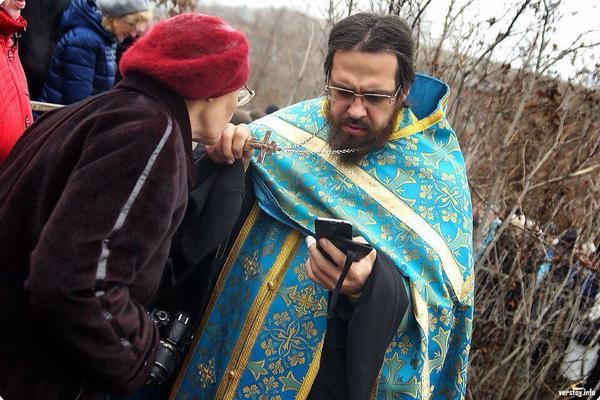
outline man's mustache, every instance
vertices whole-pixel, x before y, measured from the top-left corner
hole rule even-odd
[[[356,119],[349,117],[342,117],[339,122],[341,124],[348,124],[364,129],[369,130],[371,129],[371,125],[366,121],[360,119]]]

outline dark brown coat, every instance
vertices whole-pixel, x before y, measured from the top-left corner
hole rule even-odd
[[[161,85],[141,75],[130,75],[115,89],[44,116],[23,135],[0,170],[0,396],[7,400],[76,398],[83,399],[101,398],[103,392],[129,393],[140,387],[146,378],[155,356],[158,335],[143,306],[150,300],[158,285],[168,255],[171,237],[183,217],[191,174],[191,134],[186,106],[182,99]]]

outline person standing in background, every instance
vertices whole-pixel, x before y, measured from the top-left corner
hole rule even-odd
[[[31,99],[38,99],[45,80],[52,52],[56,44],[60,38],[60,23],[64,12],[70,3],[70,0],[37,0],[34,7],[31,7],[31,3],[23,10],[22,15],[27,21],[28,25],[28,29],[24,32],[19,42],[19,47],[20,59],[27,79],[30,96]]]
[[[21,11],[25,8],[26,0],[7,0],[0,2],[0,37],[3,56],[0,63],[0,166],[13,146],[26,128],[32,123],[32,115],[26,78],[18,55],[18,39],[27,26],[27,22],[21,15]]]
[[[96,94],[106,91],[113,87],[117,70],[116,54],[117,44],[129,37],[136,37],[146,31],[153,15],[149,0],[73,0],[65,12],[61,22],[62,35],[53,52],[46,80],[42,89],[40,101],[61,104],[71,104]]]

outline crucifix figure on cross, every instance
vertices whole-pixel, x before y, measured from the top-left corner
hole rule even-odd
[[[269,140],[271,135],[271,131],[267,130],[264,137],[262,142],[257,141],[256,139],[252,138],[245,144],[245,150],[250,149],[258,149],[259,153],[257,158],[257,162],[261,164],[263,160],[266,153],[271,154],[274,152],[279,150],[279,147],[274,140],[269,143]]]

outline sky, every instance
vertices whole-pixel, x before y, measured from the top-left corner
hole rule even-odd
[[[576,39],[579,33],[591,31],[587,36],[586,42],[600,42],[600,0],[563,0],[563,15],[560,26],[557,26],[552,38],[552,42],[563,48]],[[319,18],[325,18],[328,1],[291,0],[228,0],[224,3],[231,6],[246,6],[254,8],[263,7],[286,7],[295,9]],[[477,20],[486,20],[493,17],[500,19],[505,14],[505,24],[498,23],[489,33],[493,38],[503,28],[507,26],[509,20],[516,10],[512,10],[510,6],[515,0],[476,0],[470,8],[472,14],[466,14],[465,19],[474,18],[477,13]],[[585,51],[573,66],[570,59],[566,59],[558,65],[557,71],[565,78],[571,77],[575,71],[584,65],[591,69],[600,61],[600,47],[592,51]],[[448,7],[449,0],[433,0],[427,9],[424,20],[431,21],[431,35],[434,40],[442,34],[442,26]],[[496,50],[496,60],[503,61],[513,53],[518,43],[512,43]],[[522,18],[520,25],[514,27],[518,30],[524,31],[529,22],[526,18]],[[200,4],[223,4],[223,1],[211,0],[200,0]],[[354,2],[361,4],[360,0]],[[343,4],[343,0],[337,2]]]

